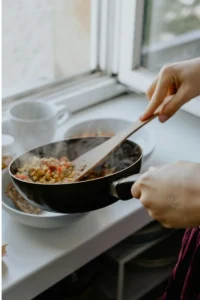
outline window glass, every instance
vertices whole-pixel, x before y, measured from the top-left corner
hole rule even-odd
[[[76,75],[89,70],[90,48],[90,0],[36,0],[32,1],[22,0],[2,0],[2,7],[3,11],[2,18],[2,74],[3,96],[7,96],[22,91],[56,80]]]
[[[192,58],[200,56],[200,0],[145,0],[144,13],[143,36],[141,60],[141,65],[152,72],[157,72],[165,63],[169,63]]]

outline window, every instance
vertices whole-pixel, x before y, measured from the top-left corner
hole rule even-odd
[[[92,37],[91,27],[92,15],[91,0],[36,0],[32,1],[22,0],[3,0],[2,3],[3,12],[2,17],[2,30],[3,34],[2,43],[2,66],[3,88],[3,96],[8,96],[47,83],[77,75],[78,74],[89,71],[96,66],[92,65],[91,59],[93,54],[91,52],[91,35]],[[95,31],[95,26],[92,27]]]
[[[112,55],[110,50],[110,46],[113,42],[116,49],[118,45],[117,34],[115,23],[117,23],[117,18],[115,18],[115,0],[36,0],[30,2],[25,0],[3,0],[3,39],[2,43],[3,53],[3,107],[3,122],[9,126],[9,109],[15,101],[19,101],[23,100],[34,101],[38,99],[45,101],[50,101],[55,104],[67,105],[69,110],[73,112],[95,104],[110,98],[124,93],[128,89],[123,85],[118,83],[116,79],[111,76],[111,71],[107,71],[107,63]],[[109,39],[110,34],[115,31],[115,38]],[[116,61],[117,55],[112,58]],[[120,0],[116,0],[119,6]],[[114,21],[111,22],[112,16]]]
[[[32,100],[40,98],[69,105],[70,110],[75,111],[124,92],[127,88],[140,92],[145,92],[163,64],[200,56],[200,0],[72,0],[36,0],[32,1],[20,0],[3,0],[3,38],[2,42],[3,60],[3,94],[4,112],[12,102],[23,98]],[[200,100],[185,104],[184,108],[192,112],[200,111]]]
[[[200,0],[136,0],[121,1],[121,26],[120,51],[119,74],[119,81],[127,85],[135,90],[145,92],[152,81],[156,74],[164,64],[192,58],[200,56]],[[200,101],[195,100],[185,106],[185,109],[193,107],[193,111],[200,110]]]
[[[158,72],[165,63],[178,61],[200,56],[200,1],[183,0],[177,1],[170,0],[166,1],[146,0],[144,10],[143,32],[142,41],[141,65],[152,72]]]

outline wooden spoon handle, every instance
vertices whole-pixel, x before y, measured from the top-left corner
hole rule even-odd
[[[127,128],[122,131],[111,139],[106,142],[108,144],[106,145],[111,144],[114,146],[115,142],[118,147],[120,139],[122,143],[124,141],[128,138],[128,137],[137,131],[145,125],[157,117],[157,114],[154,114],[152,117],[144,121],[141,121],[139,120],[133,123]]]
[[[122,131],[115,136],[111,138],[105,142],[94,148],[85,154],[82,155],[75,160],[73,162],[74,165],[76,170],[80,170],[84,165],[83,171],[79,173],[79,171],[75,179],[75,180],[79,180],[86,175],[89,171],[95,167],[101,162],[113,151],[124,142],[127,138],[146,124],[158,116],[155,113],[152,117],[147,120],[143,121],[138,120]]]

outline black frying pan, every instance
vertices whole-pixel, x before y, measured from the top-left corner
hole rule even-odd
[[[109,138],[99,137],[93,138],[81,138],[52,143],[32,150],[20,156],[12,162],[9,169],[10,175],[15,186],[25,199],[26,199],[32,204],[39,207],[44,210],[53,212],[68,213],[81,213],[96,210],[111,205],[120,199],[123,200],[131,199],[131,187],[135,180],[131,177],[124,180],[119,180],[140,172],[142,161],[142,150],[137,144],[127,140],[113,153],[108,157],[107,161],[110,167],[116,167],[116,173],[101,178],[67,184],[48,184],[32,183],[21,180],[12,175],[16,174],[17,170],[27,159],[31,155],[35,155],[39,157],[54,157],[58,158],[62,156],[66,156],[71,160],[73,160],[80,155],[105,141],[105,140]]]

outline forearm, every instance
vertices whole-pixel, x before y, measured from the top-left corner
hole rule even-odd
[[[193,171],[191,175],[192,177],[191,184],[189,188],[189,192],[186,201],[188,201],[188,209],[186,213],[188,214],[188,218],[192,221],[189,227],[193,227],[200,226],[200,163],[191,163],[191,168],[192,166]],[[193,216],[192,218],[189,217]]]
[[[190,82],[192,83],[191,86],[195,94],[195,97],[199,95],[200,95],[200,86],[199,82],[200,74],[200,57],[190,60],[192,65],[193,65],[193,68],[194,80]]]

